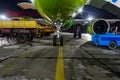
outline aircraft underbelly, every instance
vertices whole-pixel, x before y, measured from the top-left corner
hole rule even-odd
[[[54,20],[59,17],[60,18],[64,21],[65,21],[71,18],[76,16],[76,14],[78,14],[80,8],[85,4],[87,0],[34,0],[35,6],[39,13],[45,18],[53,21]]]

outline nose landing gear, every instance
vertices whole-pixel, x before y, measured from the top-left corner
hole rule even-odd
[[[63,46],[64,42],[63,44],[64,39],[63,41],[63,36],[61,34],[61,27],[63,24],[62,20],[59,18],[57,18],[54,22],[53,24],[56,28],[56,33],[53,37],[53,46]],[[59,44],[59,45],[56,44],[60,43]]]
[[[63,36],[60,36],[58,39],[56,35],[54,35],[53,38],[53,46],[63,46],[63,41],[64,43]],[[58,43],[59,43],[59,44],[58,45]]]

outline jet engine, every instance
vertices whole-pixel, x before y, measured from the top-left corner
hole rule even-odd
[[[91,34],[103,34],[107,32],[109,30],[110,26],[110,25],[107,21],[103,20],[97,20],[92,22],[88,25],[87,30],[87,32]]]

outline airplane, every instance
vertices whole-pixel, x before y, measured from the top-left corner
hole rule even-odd
[[[41,15],[41,16],[49,22],[56,30],[56,35],[54,35],[53,40],[53,45],[55,46],[57,45],[57,41],[60,41],[60,46],[63,46],[63,36],[61,34],[61,30],[64,30],[70,28],[70,27],[73,23],[74,20],[73,20],[76,15],[81,11],[82,7],[86,4],[87,0],[32,0],[32,3],[34,4],[26,3],[19,3],[18,5],[22,7],[24,5],[25,10],[27,6],[27,8],[37,9],[37,10]]]
[[[104,6],[102,5],[106,3],[110,3],[111,5],[112,1],[111,3],[109,1],[111,0],[98,0],[98,3],[101,3],[102,1],[103,4],[95,5],[96,0],[32,0],[32,5],[31,3],[21,2],[23,3],[18,3],[17,5],[24,9],[36,9],[44,19],[46,19],[56,30],[56,35],[53,36],[53,46],[56,46],[57,45],[57,41],[60,41],[60,46],[63,46],[63,36],[61,35],[61,31],[70,28],[73,23],[74,23],[74,19],[77,14],[81,12],[82,9],[85,4],[89,4],[96,7],[100,8]],[[109,22],[113,21],[114,20],[109,20],[100,19],[96,20],[90,24],[89,23],[87,31],[92,34],[95,33],[103,33],[107,31],[108,31],[109,25],[108,21]],[[114,21],[119,21],[118,19]],[[112,12],[109,10],[108,10],[108,11]],[[115,3],[114,5],[116,6]],[[85,19],[84,21],[86,21]]]

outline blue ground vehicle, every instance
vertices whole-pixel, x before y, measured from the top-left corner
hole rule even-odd
[[[120,34],[110,33],[108,32],[104,34],[93,34],[92,37],[92,42],[97,46],[107,46],[111,49],[114,49],[118,47],[119,45],[120,47]]]

